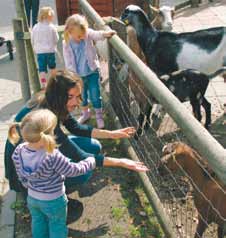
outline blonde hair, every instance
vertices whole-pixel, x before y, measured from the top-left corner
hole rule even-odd
[[[38,21],[41,22],[48,19],[49,16],[54,16],[54,10],[50,7],[42,7],[39,11],[38,17]]]
[[[86,32],[88,28],[88,24],[87,20],[84,16],[77,14],[73,14],[72,16],[68,17],[65,24],[64,37],[65,42],[68,43],[70,38],[70,31],[73,30],[74,27],[79,27],[80,30],[85,33]]]
[[[9,141],[13,144],[16,144],[20,139],[17,129],[19,129],[22,137],[24,141],[31,143],[36,143],[40,141],[41,139],[44,143],[44,147],[48,153],[52,153],[56,145],[55,137],[54,136],[53,131],[57,124],[57,119],[54,113],[47,109],[40,109],[31,112],[26,115],[23,119],[21,123],[14,123],[14,124],[10,126],[8,134]]]

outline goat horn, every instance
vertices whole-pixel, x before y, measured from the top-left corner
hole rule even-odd
[[[158,13],[161,11],[159,9],[155,7],[150,4],[149,5],[150,8],[153,12]]]

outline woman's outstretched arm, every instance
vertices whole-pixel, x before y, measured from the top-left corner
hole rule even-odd
[[[92,131],[91,136],[92,137],[94,138],[105,139],[109,138],[112,139],[129,138],[134,135],[135,131],[136,131],[134,127],[126,127],[128,128],[124,128],[116,130],[103,130],[94,128]]]

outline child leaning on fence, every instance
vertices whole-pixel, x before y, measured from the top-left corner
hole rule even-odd
[[[102,111],[102,103],[100,93],[100,82],[99,67],[100,67],[96,50],[94,45],[94,41],[103,40],[106,38],[110,38],[116,32],[111,30],[109,31],[96,31],[92,29],[88,28],[88,23],[85,17],[78,14],[74,14],[67,19],[65,25],[64,39],[63,48],[63,52],[66,69],[70,70],[77,73],[83,80],[82,109],[82,114],[78,121],[79,123],[83,123],[87,121],[91,116],[90,110],[88,106],[88,95],[91,102],[95,110],[96,114],[97,127],[100,129],[104,128],[104,123]]]
[[[55,53],[57,49],[57,43],[59,39],[59,36],[56,27],[53,25],[54,13],[53,9],[50,7],[42,7],[39,12],[38,19],[38,23],[33,27],[31,35],[32,44],[35,52],[37,55],[38,66],[39,70],[39,74],[41,86],[43,88],[45,88],[47,83],[47,77],[48,67],[50,70],[51,75],[55,75],[56,71],[56,64]]]
[[[100,166],[98,160],[91,156],[77,163],[72,162],[57,149],[54,134],[54,130],[57,124],[57,119],[54,113],[47,109],[40,109],[28,113],[23,119],[21,123],[17,123],[12,125],[9,130],[9,138],[12,143],[17,143],[20,137],[17,131],[19,130],[24,142],[18,145],[12,156],[18,177],[22,183],[28,190],[27,204],[32,218],[32,238],[66,238],[68,232],[66,224],[67,210],[67,198],[65,194],[65,189],[64,182],[66,177],[74,177],[84,174],[98,166]],[[103,162],[103,166],[107,166],[122,167],[136,171],[148,171],[147,167],[142,163],[133,161],[125,158],[120,159],[105,157]]]

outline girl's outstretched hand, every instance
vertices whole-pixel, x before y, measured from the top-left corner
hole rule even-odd
[[[139,162],[128,159],[124,158],[126,159],[122,158],[124,159],[120,159],[120,163],[121,167],[126,168],[130,170],[136,171],[139,172],[144,172],[149,171],[149,170],[143,162]]]
[[[134,127],[128,127],[126,128],[120,129],[111,131],[111,138],[114,139],[127,138],[131,138],[129,137],[133,136],[136,131]]]
[[[110,30],[106,31],[104,31],[103,36],[106,38],[111,38],[115,33],[116,35],[116,31]]]

